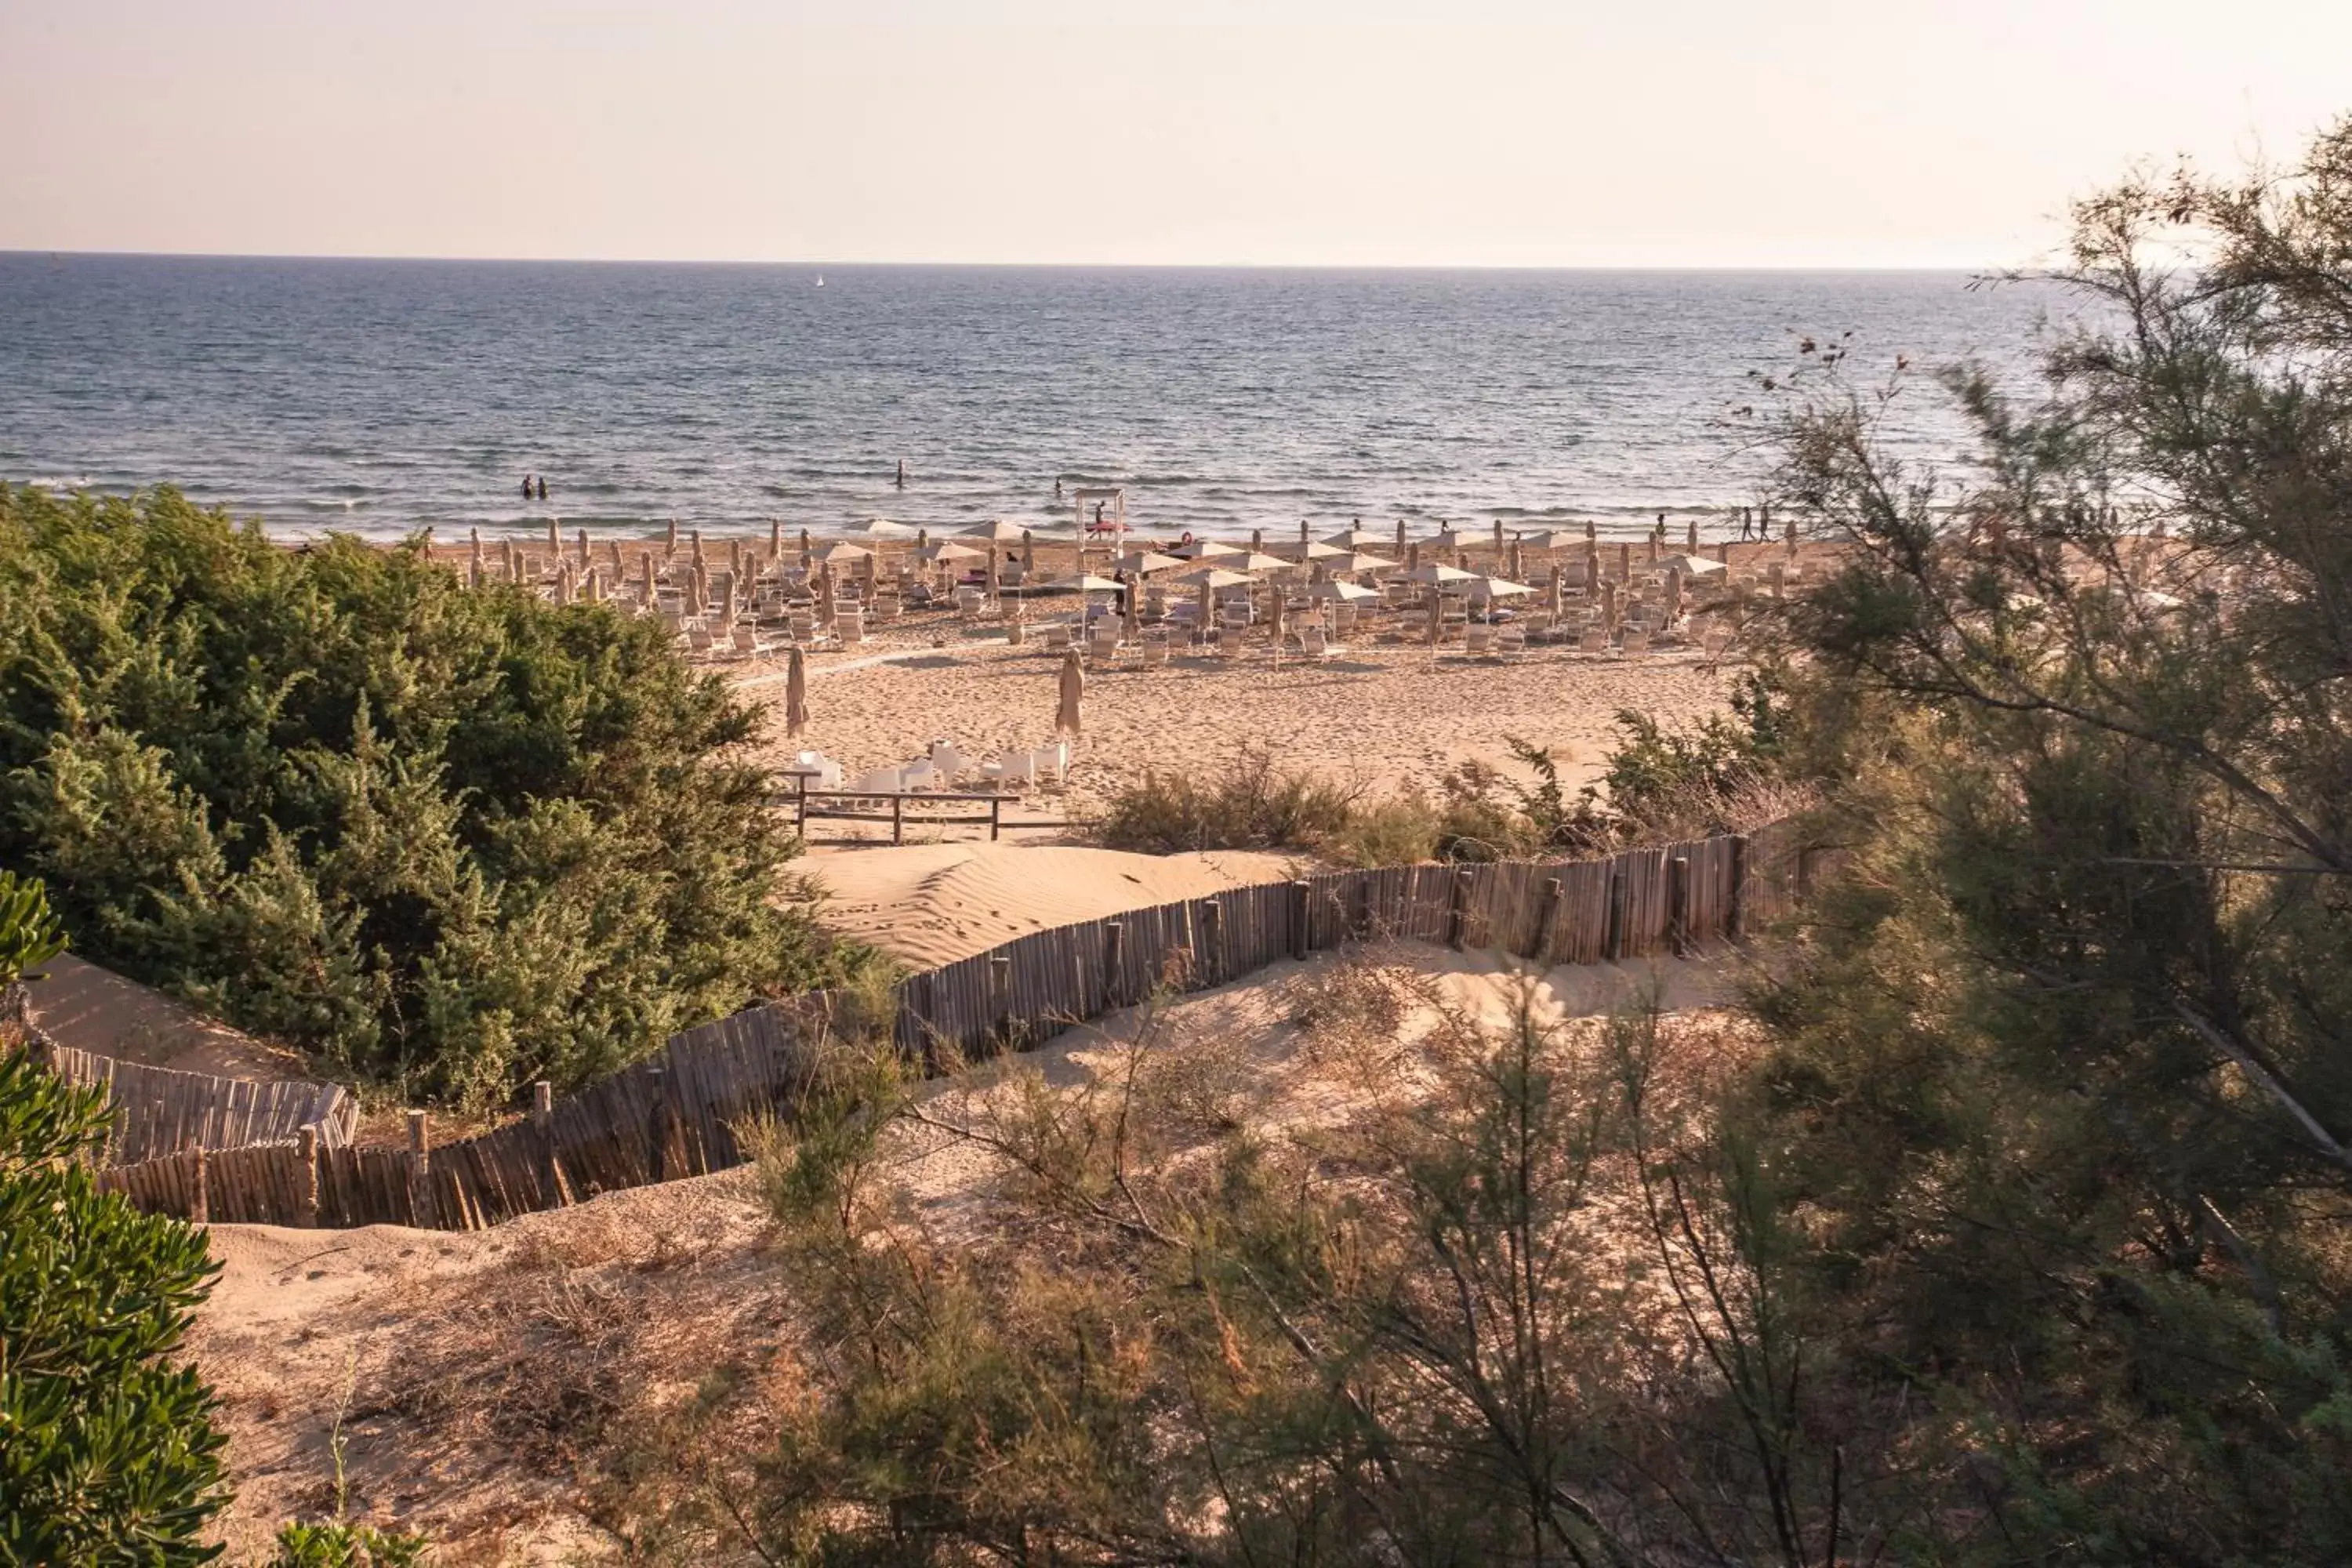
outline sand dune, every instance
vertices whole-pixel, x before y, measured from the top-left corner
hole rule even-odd
[[[845,849],[814,854],[803,866],[830,895],[822,915],[828,927],[875,944],[918,967],[951,963],[1033,931],[1289,877],[1294,860],[1276,854],[1215,852],[1159,857],[1068,846],[977,842]]]

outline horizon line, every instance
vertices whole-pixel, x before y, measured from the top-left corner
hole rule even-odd
[[[1144,271],[1262,271],[1605,273],[1617,272],[1717,273],[1958,273],[1990,276],[2020,270],[2014,265],[1941,263],[1520,263],[1459,261],[1395,262],[1362,261],[1055,261],[1026,260],[683,258],[676,257],[475,256],[416,253],[318,252],[257,252],[217,250],[87,249],[0,246],[0,258],[320,262],[379,262],[461,265],[756,268],[935,268]]]

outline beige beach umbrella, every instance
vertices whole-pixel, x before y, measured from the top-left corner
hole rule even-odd
[[[516,547],[512,537],[501,540],[505,574],[509,582],[519,582],[520,574]]]
[[[1631,555],[1629,543],[1621,541],[1619,549],[1618,568],[1619,581],[1631,582]]]
[[[469,589],[478,590],[482,585],[484,572],[483,563],[478,556],[469,563],[467,576],[467,585]]]
[[[742,569],[743,548],[740,539],[730,539],[729,542],[729,570],[740,575]]]
[[[1617,587],[1614,583],[1604,581],[1601,586],[1601,610],[1604,626],[1612,628],[1618,624]]]
[[[1210,629],[1214,625],[1214,585],[1208,581],[1202,580],[1198,584],[1198,607],[1197,626],[1203,631]],[[1203,574],[1194,574],[1195,577],[1206,577]]]
[[[1381,596],[1378,590],[1350,582],[1328,579],[1309,584],[1307,592],[1308,598],[1354,604],[1378,600]]]
[[[562,547],[561,543],[560,526],[558,520],[551,518],[548,523],[548,539],[551,554],[560,556]]]
[[[1339,546],[1302,539],[1295,542],[1282,542],[1271,547],[1267,552],[1293,563],[1313,563],[1331,560],[1349,552]]]
[[[1549,570],[1548,585],[1547,606],[1550,614],[1556,618],[1564,613],[1564,603],[1563,571],[1558,563],[1554,563]]]
[[[1299,521],[1299,531],[1298,540],[1301,544],[1306,544],[1311,542],[1308,520],[1302,517]]]
[[[1112,564],[1114,569],[1127,572],[1131,575],[1148,575],[1157,573],[1177,570],[1190,564],[1184,558],[1149,551],[1134,551],[1116,558]]]
[[[916,535],[916,549],[919,553],[929,547],[930,542],[928,528],[918,529]]]
[[[1460,552],[1465,545],[1465,537],[1449,524],[1443,527],[1437,536],[1430,542],[1433,547],[1440,551]]]
[[[1140,611],[1141,585],[1139,582],[1129,582],[1125,584],[1122,607],[1123,637],[1129,641],[1139,640],[1140,635]]]
[[[587,531],[583,527],[576,530],[576,546],[578,564],[584,570],[590,563],[590,543]]]
[[[946,541],[923,545],[915,552],[916,558],[923,563],[934,564],[978,560],[983,557],[985,552]]]
[[[1265,550],[1264,532],[1262,528],[1253,528],[1251,535],[1251,552],[1262,553]]]
[[[668,521],[667,527],[667,542],[668,549],[674,552],[678,544],[678,529],[677,520],[674,518]]]
[[[1197,538],[1171,547],[1170,553],[1189,560],[1201,560],[1229,557],[1245,553],[1240,547],[1212,539]]]
[[[1202,566],[1181,575],[1175,581],[1213,591],[1249,584],[1254,581],[1249,575],[1220,566]]]
[[[874,552],[863,546],[845,542],[835,541],[819,546],[813,552],[814,559],[829,568],[841,564],[869,561]]]
[[[996,519],[976,526],[961,531],[958,537],[986,540],[992,542],[1006,544],[1018,543],[1027,530],[1025,525],[1011,520]]]
[[[654,585],[655,573],[651,551],[640,551],[638,559],[642,601],[650,605],[655,596]]]
[[[985,575],[985,596],[992,601],[999,599],[999,566],[996,548],[992,545],[986,551]]]
[[[1400,552],[1405,552],[1408,549],[1406,520],[1399,519],[1396,524],[1394,538],[1394,547]]]
[[[1420,564],[1420,546],[1418,542],[1405,542],[1401,541],[1402,546],[1408,571],[1417,570]]]
[[[1213,557],[1217,566],[1227,570],[1255,574],[1279,572],[1293,568],[1297,563],[1275,556],[1255,552],[1250,552],[1230,556]]]
[[[1660,533],[1654,528],[1646,537],[1645,542],[1648,563],[1654,564],[1658,562],[1662,553]]]
[[[478,527],[475,527],[470,531],[470,563],[478,576],[484,563],[484,550]]]
[[[813,552],[813,541],[810,530],[803,526],[799,531],[799,552],[803,568],[808,566]]]
[[[1590,545],[1597,543],[1597,524],[1595,521],[1589,519],[1584,522],[1584,536],[1586,542]]]
[[[1656,563],[1661,569],[1679,572],[1687,578],[1704,577],[1718,574],[1726,569],[1721,563],[1694,553],[1680,553],[1664,558]]]
[[[1033,532],[1025,527],[1022,531],[1020,543],[1022,564],[1024,577],[1034,571],[1035,566]]]
[[[1493,524],[1493,538],[1494,549],[1499,556],[1505,547],[1505,526],[1503,521],[1497,517]]]
[[[1473,597],[1481,596],[1491,599],[1524,596],[1531,595],[1537,591],[1529,585],[1515,581],[1491,575],[1473,577],[1467,591]]]
[[[698,571],[706,565],[705,554],[699,528],[690,530],[690,552],[692,563]]]
[[[1696,552],[1700,547],[1699,526],[1696,517],[1693,517],[1687,524],[1686,536],[1686,549],[1691,552]]]
[[[1508,551],[1508,569],[1510,576],[1516,579],[1524,577],[1524,552],[1520,542],[1516,539],[1511,542]]]
[[[1432,649],[1437,647],[1441,639],[1443,622],[1443,597],[1439,588],[1433,584],[1427,588],[1425,598],[1427,616],[1426,640]]]
[[[1411,569],[1404,574],[1408,581],[1434,587],[1442,584],[1465,584],[1474,580],[1474,574],[1457,567],[1440,563],[1433,563],[1429,565]]]
[[[1268,623],[1275,652],[1278,660],[1285,633],[1286,605],[1286,595],[1281,584],[1273,584],[1268,586],[1269,604]]]
[[[803,735],[808,724],[807,678],[803,650],[796,644],[789,650],[785,700],[785,715],[787,737],[796,739]]]
[[[1355,575],[1396,570],[1399,563],[1392,559],[1360,551],[1353,551],[1328,558],[1321,563],[1324,569],[1334,575]]]
[[[1074,647],[1066,651],[1058,681],[1058,700],[1055,720],[1055,731],[1076,737],[1081,733],[1081,710],[1085,679],[1080,650]]]
[[[1597,543],[1588,540],[1585,551],[1586,574],[1585,584],[1588,595],[1594,592],[1602,576],[1601,560]]]
[[[1352,552],[1360,552],[1382,547],[1387,543],[1388,536],[1376,531],[1365,529],[1359,525],[1327,537],[1323,542],[1338,550]]]
[[[818,567],[817,588],[815,602],[817,617],[820,623],[830,626],[835,617],[835,595],[834,574],[832,565],[828,563]]]
[[[1716,550],[1717,563],[1727,567],[1729,560],[1730,542],[1726,540],[1717,542]]]
[[[1684,574],[1678,570],[1669,568],[1665,573],[1664,595],[1665,625],[1670,627],[1678,623],[1681,614]]]
[[[1787,521],[1785,527],[1785,549],[1787,557],[1793,561],[1798,555],[1798,530],[1796,518],[1792,515]]]
[[[782,552],[782,526],[780,519],[772,519],[770,549],[771,558],[781,559]]]
[[[856,525],[846,531],[850,534],[858,537],[876,540],[908,537],[918,531],[906,525],[887,519],[874,518]]]
[[[1528,550],[1549,552],[1570,550],[1577,547],[1581,542],[1580,536],[1565,530],[1550,530],[1529,536],[1521,535],[1517,542]]]

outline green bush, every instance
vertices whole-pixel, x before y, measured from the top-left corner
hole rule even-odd
[[[62,931],[48,907],[44,886],[37,879],[21,879],[12,872],[0,869],[0,990],[26,977],[39,978],[37,966],[63,950],[66,945]]]
[[[217,1550],[198,1544],[205,1521],[226,1500],[210,1393],[193,1368],[170,1362],[215,1272],[203,1235],[181,1221],[139,1214],[119,1196],[100,1195],[77,1155],[103,1139],[107,1113],[98,1090],[70,1087],[15,1049],[0,1056],[0,1564],[179,1564],[208,1562]]]
[[[379,1530],[369,1526],[340,1522],[318,1524],[289,1523],[282,1526],[276,1540],[276,1552],[267,1568],[415,1568],[425,1562],[430,1543],[421,1535]]]
[[[1246,747],[1224,773],[1203,782],[1188,775],[1150,775],[1114,797],[1096,833],[1108,847],[1158,854],[1207,849],[1301,850],[1315,852],[1346,834],[1362,809],[1357,793],[1309,773],[1280,770],[1265,749]]]
[[[767,779],[740,757],[754,715],[678,658],[662,626],[588,605],[557,607],[508,587],[469,591],[415,547],[383,551],[343,537],[289,550],[163,489],[127,500],[0,489],[0,858],[39,872],[89,957],[184,995],[231,1022],[311,1050],[340,1069],[413,1093],[495,1102],[537,1077],[576,1085],[623,1065],[680,1027],[825,979],[835,958],[782,877],[798,841],[766,804]]]

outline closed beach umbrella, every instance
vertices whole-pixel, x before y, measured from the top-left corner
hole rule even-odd
[[[1417,542],[1403,544],[1406,563],[1409,572],[1418,569],[1420,563],[1420,547]]]
[[[502,540],[503,561],[507,579],[511,582],[520,580],[515,542],[509,537]]]
[[[678,542],[677,535],[677,523],[674,517],[668,521],[667,531],[667,542],[669,548],[674,552]]]
[[[1647,561],[1654,565],[1661,558],[1661,542],[1659,531],[1654,530],[1646,538]]]
[[[1664,591],[1665,623],[1669,627],[1680,619],[1683,581],[1683,573],[1670,568],[1665,574]]]
[[[1601,579],[1601,559],[1596,543],[1588,539],[1585,553],[1586,574],[1586,593],[1591,594]]]
[[[1548,608],[1552,616],[1558,616],[1564,613],[1563,584],[1563,572],[1556,563],[1550,568],[1548,585]]]
[[[1321,564],[1328,572],[1336,575],[1354,575],[1394,570],[1399,565],[1395,560],[1359,551],[1352,551],[1323,560]]]
[[[1698,520],[1695,517],[1688,521],[1686,536],[1686,549],[1695,553],[1700,546]]]
[[[1181,557],[1147,551],[1136,551],[1118,557],[1113,563],[1115,569],[1124,571],[1132,575],[1145,575],[1181,568],[1189,563]]]
[[[1309,597],[1352,604],[1377,600],[1381,596],[1378,590],[1357,584],[1342,581],[1326,580],[1311,584],[1307,591]]]
[[[1508,569],[1512,578],[1520,578],[1524,576],[1524,553],[1519,542],[1515,539],[1510,545],[1508,552]]]
[[[1433,584],[1427,588],[1426,598],[1428,622],[1426,634],[1428,646],[1433,648],[1440,643],[1443,622],[1443,599],[1439,588]]]
[[[1382,547],[1387,543],[1387,536],[1377,531],[1358,526],[1328,537],[1323,542],[1338,550],[1358,552]]]
[[[1253,528],[1251,538],[1251,550],[1255,552],[1263,552],[1265,548],[1263,528]]]
[[[705,558],[699,529],[690,530],[691,560],[697,568],[701,569],[705,564]]]
[[[1505,546],[1505,528],[1503,521],[1499,518],[1495,521],[1493,530],[1495,549],[1499,555]]]
[[[1194,574],[1192,577],[1200,579],[1198,592],[1198,626],[1204,630],[1213,626],[1214,619],[1214,587],[1205,577],[1205,574]]]
[[[780,519],[772,519],[770,552],[772,558],[781,558],[782,552],[782,524]]]
[[[999,519],[962,531],[959,537],[986,540],[997,543],[1010,544],[1018,542],[1027,531],[1024,525],[1010,520]]]
[[[1584,536],[1588,545],[1597,543],[1597,523],[1592,520],[1587,519],[1584,525]]]
[[[470,531],[470,557],[473,567],[478,572],[483,563],[484,552],[478,527],[475,527]]]
[[[806,697],[807,681],[804,655],[802,647],[795,644],[789,652],[786,687],[785,717],[788,738],[798,738],[805,731],[809,717]]]
[[[730,538],[729,563],[730,572],[740,574],[741,571],[743,552],[741,541]]]
[[[551,553],[560,555],[561,550],[560,526],[557,520],[551,518],[548,526],[548,536]]]
[[[1729,554],[1729,541],[1717,541],[1716,548],[1717,552],[1717,559],[1718,563],[1727,566]]]
[[[1245,553],[1239,547],[1214,540],[1202,538],[1190,541],[1173,547],[1171,553],[1181,558],[1192,560],[1229,557]]]
[[[1621,581],[1630,582],[1630,569],[1631,565],[1630,544],[1621,541],[1619,552],[1618,568],[1618,574]]]
[[[1785,529],[1786,552],[1789,559],[1792,560],[1796,558],[1798,552],[1798,537],[1796,519],[1792,516],[1788,520]]]
[[[590,563],[590,545],[587,531],[583,527],[576,531],[576,546],[579,565],[584,570]]]
[[[1460,568],[1441,563],[1433,563],[1427,566],[1414,568],[1404,574],[1408,581],[1433,586],[1443,584],[1466,583],[1473,580],[1474,574]]]
[[[1123,596],[1123,636],[1129,641],[1139,640],[1140,634],[1140,601],[1142,591],[1141,584],[1135,582],[1129,582]]]
[[[1286,595],[1281,585],[1277,584],[1269,585],[1269,626],[1276,655],[1279,656],[1285,631]]]
[[[1024,529],[1021,537],[1021,558],[1024,576],[1035,569],[1033,535],[1031,530]]]
[[[1395,547],[1401,553],[1407,550],[1406,526],[1405,520],[1398,519],[1395,531]]]
[[[832,566],[827,563],[818,568],[816,601],[816,613],[821,624],[831,625],[835,613],[834,578]]]
[[[985,589],[987,597],[992,600],[999,596],[999,569],[996,551],[992,545],[987,552],[985,570]]]
[[[1056,731],[1076,737],[1081,733],[1081,706],[1085,684],[1080,651],[1075,647],[1066,651],[1058,683],[1058,701],[1055,721]]]

